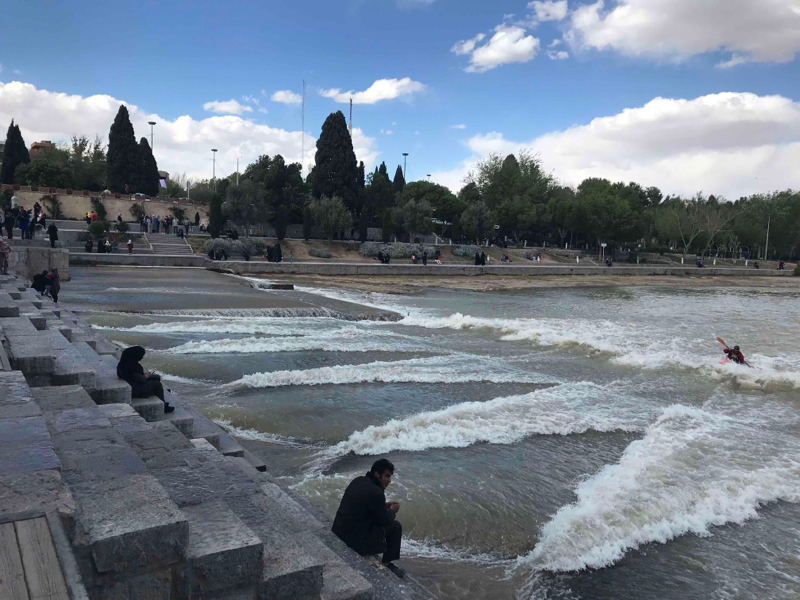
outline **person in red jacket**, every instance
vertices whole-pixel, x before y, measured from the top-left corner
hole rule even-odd
[[[723,351],[730,360],[738,364],[747,364],[743,355],[738,345],[733,348],[725,348]]]

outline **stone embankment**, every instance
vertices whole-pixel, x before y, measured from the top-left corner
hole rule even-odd
[[[401,581],[387,571],[373,567],[331,535],[327,517],[295,495],[280,488],[267,472],[268,465],[245,450],[228,433],[170,393],[175,412],[165,415],[159,398],[132,399],[130,387],[115,376],[120,348],[101,337],[72,313],[37,295],[25,280],[9,274],[0,279],[0,528],[27,522],[47,523],[52,537],[49,554],[57,557],[50,575],[39,579],[20,568],[8,575],[9,564],[0,560],[0,597],[24,597],[25,587],[43,591],[37,597],[60,598],[168,599],[173,598],[365,599],[369,598],[410,599],[431,597],[411,580]],[[54,591],[55,582],[69,590],[67,594]]]

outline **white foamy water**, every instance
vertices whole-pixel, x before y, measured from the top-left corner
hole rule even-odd
[[[207,341],[189,342],[165,351],[171,354],[198,354],[288,352],[309,351],[344,352],[373,352],[384,351],[409,352],[422,349],[412,344],[396,340],[376,339],[359,332],[342,331],[332,335],[255,338],[226,339]]]
[[[627,551],[652,542],[664,543],[671,539],[689,533],[707,536],[711,527],[731,523],[742,523],[757,516],[757,509],[766,503],[780,500],[800,502],[800,444],[794,435],[766,430],[770,420],[760,421],[759,416],[765,409],[760,406],[735,418],[706,410],[673,404],[647,430],[643,439],[630,444],[617,464],[607,466],[576,488],[577,502],[563,507],[542,527],[538,543],[532,552],[518,560],[518,564],[539,570],[564,571],[606,567],[619,560]],[[796,419],[792,411],[786,411],[771,420]],[[759,403],[757,398],[744,399]]]
[[[532,435],[566,435],[582,433],[590,429],[603,432],[619,430],[630,431],[642,431],[654,415],[656,409],[635,398],[627,397],[616,390],[585,382],[574,384],[563,384],[522,395],[498,398],[484,402],[464,402],[440,410],[423,412],[403,419],[393,419],[382,425],[372,426],[354,433],[347,439],[325,451],[326,456],[339,456],[352,452],[361,455],[376,455],[396,451],[421,451],[432,448],[464,447],[481,442],[497,444],[512,444]]]
[[[489,358],[472,355],[459,354],[446,356],[436,356],[398,361],[380,361],[356,365],[341,365],[304,370],[289,370],[251,374],[224,386],[230,388],[265,388],[298,385],[350,384],[378,382],[445,383],[490,382],[495,383],[543,383],[552,382],[552,378],[546,378],[539,374],[492,361],[491,368],[482,368],[483,363],[487,363]]]

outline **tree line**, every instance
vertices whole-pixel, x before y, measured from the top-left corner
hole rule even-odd
[[[147,139],[143,136],[137,144],[127,108],[121,105],[109,132],[107,148],[98,136],[92,141],[85,136],[73,136],[71,142],[42,150],[40,154],[32,159],[17,124],[12,120],[7,132],[2,164],[0,168],[0,181],[5,184],[12,184],[87,190],[100,192],[106,189],[119,193],[142,193],[153,196],[158,195],[161,188],[157,164]]]

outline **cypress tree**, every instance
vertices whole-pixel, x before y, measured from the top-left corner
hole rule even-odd
[[[139,154],[141,158],[141,170],[139,178],[139,191],[151,196],[157,196],[159,193],[159,177],[157,164],[149,144],[146,138],[142,137],[139,144]]]
[[[394,179],[392,183],[392,192],[395,193],[402,192],[405,186],[405,181],[402,169],[399,164],[395,173]]]
[[[368,216],[366,210],[362,210],[359,220],[359,240],[362,244],[367,241],[368,233]]]
[[[111,191],[121,193],[125,191],[125,186],[129,185],[129,192],[135,192],[140,179],[142,161],[140,157],[139,146],[136,142],[133,129],[127,108],[122,104],[110,129],[107,155],[108,173],[108,184]]]
[[[209,212],[209,219],[208,230],[212,238],[218,238],[224,225],[224,218],[222,212],[223,195],[215,192],[210,199]]]
[[[331,197],[336,196],[340,197],[351,212],[355,212],[358,201],[358,168],[351,138],[344,116],[340,110],[329,115],[323,124],[320,136],[316,143],[315,165],[313,195],[317,198],[324,196]]]
[[[382,241],[388,244],[391,238],[391,234],[393,229],[392,209],[386,208],[383,214]]]
[[[363,161],[361,161],[358,166],[358,185],[360,189],[365,189],[365,166]]]
[[[385,178],[387,182],[391,182],[391,181],[388,175],[388,171],[384,161],[382,162],[378,170],[379,174],[380,174]]]
[[[311,235],[312,223],[311,211],[308,205],[304,208],[303,217],[303,236],[305,241],[309,241]]]
[[[0,167],[0,181],[5,184],[14,184],[16,168],[21,164],[30,162],[29,152],[22,137],[18,125],[15,125],[13,119],[8,129],[6,138],[2,164]]]

